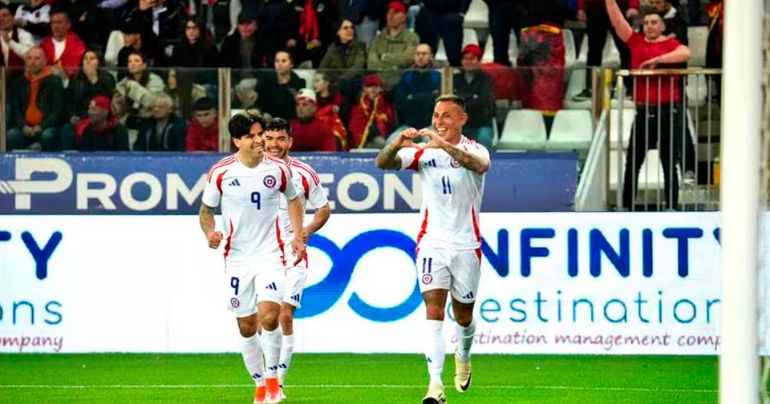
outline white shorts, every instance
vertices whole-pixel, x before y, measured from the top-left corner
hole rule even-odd
[[[285,271],[285,292],[282,301],[297,308],[302,307],[300,303],[307,277],[307,256],[296,265],[292,266],[297,257],[289,244],[285,249],[286,270]]]
[[[475,301],[478,289],[480,274],[480,259],[478,250],[456,250],[445,248],[421,247],[418,252],[416,262],[418,281],[421,293],[431,290],[438,289],[449,290],[453,299],[463,303],[471,303]]]
[[[255,259],[250,261],[233,263],[233,262],[226,263],[225,270],[225,285],[228,289],[228,309],[238,317],[246,317],[257,312],[257,303],[264,301],[281,302],[285,286],[284,270],[280,262],[276,261],[275,265],[266,265],[265,261]]]

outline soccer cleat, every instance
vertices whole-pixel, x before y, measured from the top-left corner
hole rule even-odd
[[[263,385],[257,387],[255,393],[253,403],[256,404],[261,404],[265,402],[266,394],[266,387],[267,386]]]
[[[286,400],[287,398],[284,392],[283,385],[281,384],[279,385],[280,393],[280,397],[282,400]]]
[[[444,392],[444,387],[440,383],[430,383],[428,391],[422,402],[424,404],[446,404],[446,400]]]
[[[274,377],[265,379],[266,385],[266,392],[265,403],[271,403],[269,404],[278,403],[282,401],[280,385],[278,379]]]
[[[471,382],[472,377],[471,368],[471,362],[469,357],[467,361],[463,361],[455,354],[455,378],[454,378],[456,390],[461,393],[463,393],[469,389]]]

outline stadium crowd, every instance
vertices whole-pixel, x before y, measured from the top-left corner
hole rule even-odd
[[[232,109],[256,108],[269,115],[290,119],[297,151],[339,151],[357,148],[381,148],[400,127],[428,127],[434,99],[442,92],[442,66],[453,66],[452,89],[465,98],[470,119],[465,135],[491,148],[496,99],[519,98],[523,107],[542,111],[547,123],[564,104],[564,25],[583,22],[588,40],[588,66],[599,66],[607,32],[612,32],[621,55],[621,67],[630,67],[626,45],[614,35],[602,0],[484,0],[488,7],[489,40],[493,41],[493,61],[482,63],[484,48],[478,43],[463,44],[465,14],[472,0],[28,0],[22,4],[0,2],[0,64],[6,67],[6,149],[109,151],[219,151],[219,84],[217,68],[232,68]],[[686,44],[686,26],[707,24],[712,32],[708,44],[709,66],[720,67],[722,2],[715,0],[706,7],[695,0],[682,7],[676,0],[650,0],[649,4],[629,0],[618,2],[626,18],[634,21],[642,7],[657,10],[666,22],[667,32]],[[518,37],[518,53],[513,61],[509,52],[511,31]],[[294,68],[316,69],[311,81],[302,78]],[[578,100],[592,97],[589,91],[577,95]],[[437,48],[443,56],[437,61]]]

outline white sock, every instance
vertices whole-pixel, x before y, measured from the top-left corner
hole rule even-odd
[[[243,337],[241,350],[244,363],[249,374],[258,386],[264,385],[264,376],[265,372],[262,353],[262,348],[261,350],[259,335],[256,334],[250,337]]]
[[[458,343],[456,355],[464,362],[470,359],[470,350],[473,343],[473,339],[475,334],[476,326],[475,320],[474,318],[468,327],[463,327],[456,323],[456,336]]]
[[[284,378],[288,371],[292,356],[293,352],[294,340],[293,334],[291,335],[283,335],[282,338],[280,353],[278,365],[278,375],[280,384],[283,385]]]
[[[444,360],[445,362],[445,345],[443,331],[443,321],[437,320],[427,320],[428,330],[428,342],[425,353],[426,358],[428,365],[428,370],[431,383],[437,383],[443,385],[442,379]]]
[[[272,331],[263,330],[261,337],[265,357],[266,377],[276,377],[277,373],[279,356],[281,348],[281,333],[279,329],[276,329]]]

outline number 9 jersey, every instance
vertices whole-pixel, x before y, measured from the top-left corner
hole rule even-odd
[[[234,262],[262,258],[266,255],[280,257],[280,250],[277,235],[277,220],[281,193],[290,201],[300,196],[292,180],[291,171],[285,162],[265,154],[262,161],[255,167],[250,168],[242,164],[235,153],[223,159],[212,166],[207,175],[207,181],[201,202],[212,208],[220,206],[224,225],[224,256],[227,261]]]

